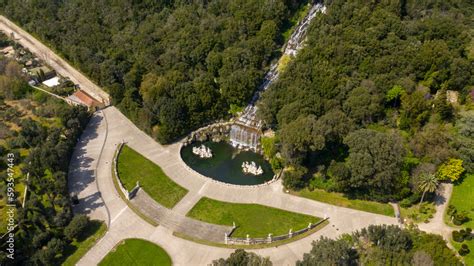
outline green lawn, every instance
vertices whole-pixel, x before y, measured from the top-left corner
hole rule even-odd
[[[465,223],[458,228],[465,228],[467,227],[474,228],[474,174],[470,174],[465,176],[463,180],[459,183],[454,185],[452,195],[449,204],[455,206],[458,211],[467,211],[468,215],[471,220]],[[474,265],[474,240],[467,242],[459,243],[451,241],[458,251],[462,243],[464,243],[468,245],[471,252],[464,257],[466,265]],[[445,220],[448,225],[452,225],[450,219],[445,214]]]
[[[69,266],[73,266],[86,254],[88,250],[92,248],[99,239],[106,233],[107,229],[106,224],[100,221],[92,220],[80,238],[74,241],[69,245],[65,248],[64,255],[66,258],[62,265]]]
[[[203,197],[191,210],[186,216],[209,223],[232,226],[234,221],[238,227],[231,236],[238,237],[244,237],[248,234],[252,237],[266,237],[270,232],[275,236],[286,234],[292,229],[296,231],[307,227],[310,222],[315,223],[321,220],[320,218],[292,212],[256,204],[247,204],[223,202]]]
[[[460,243],[452,241],[451,242],[457,251],[458,250],[460,249],[462,244],[467,244],[470,250],[470,253],[463,257],[464,259],[465,265],[472,266],[470,265],[474,265],[474,240],[470,240],[472,241],[465,241],[462,243]]]
[[[307,189],[296,192],[292,192],[292,194],[314,200],[338,206],[350,208],[373,213],[389,216],[395,216],[393,208],[390,204],[380,203],[379,202],[351,199],[349,199],[340,193],[327,192],[321,189],[317,189],[310,191]]]
[[[127,146],[124,146],[119,154],[118,163],[118,173],[121,181],[126,189],[130,190],[134,188],[138,180],[141,187],[145,191],[156,201],[167,208],[171,208],[177,204],[186,194],[187,190],[174,182],[164,173],[160,167],[144,157],[134,150]]]
[[[474,228],[474,174],[470,174],[465,177],[460,183],[454,185],[452,195],[449,204],[455,206],[458,212],[461,211],[466,211],[471,220],[468,222],[463,224],[462,227],[467,227]],[[450,218],[445,215],[446,223],[452,225]]]
[[[150,266],[154,265],[159,266],[163,266],[172,265],[172,261],[169,255],[160,247],[148,241],[139,239],[127,239],[123,241],[102,260],[99,264],[101,266],[113,266],[124,265],[131,266],[135,265],[140,266],[145,265]]]

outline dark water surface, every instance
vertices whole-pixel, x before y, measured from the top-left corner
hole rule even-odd
[[[203,142],[205,143],[197,142],[182,148],[181,153],[184,162],[194,170],[205,176],[209,177],[216,180],[232,184],[243,185],[252,185],[261,184],[272,179],[274,174],[269,163],[259,154],[249,151],[239,151],[226,142]],[[256,176],[250,174],[246,175],[242,172],[241,164],[245,161],[249,162],[254,161],[259,166],[261,166],[264,172],[262,175]],[[211,149],[214,157],[207,159],[202,159],[192,153],[192,148],[200,145],[203,144]]]

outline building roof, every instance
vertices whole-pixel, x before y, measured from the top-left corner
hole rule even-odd
[[[41,83],[43,84],[50,88],[56,86],[60,84],[59,80],[60,80],[58,76],[56,76],[52,78],[44,81]]]
[[[71,96],[74,96],[74,99],[78,98],[77,99],[84,104],[89,107],[100,105],[100,102],[96,100],[91,96],[84,91],[82,90],[78,90]]]

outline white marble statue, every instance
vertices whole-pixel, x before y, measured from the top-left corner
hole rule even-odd
[[[210,148],[205,146],[203,143],[201,146],[197,147],[193,147],[192,150],[193,154],[194,154],[200,157],[201,158],[212,158],[213,156],[212,152]]]
[[[251,174],[257,176],[263,174],[263,169],[259,165],[258,167],[254,161],[250,162],[246,162],[248,161],[242,163],[242,170],[244,174]]]

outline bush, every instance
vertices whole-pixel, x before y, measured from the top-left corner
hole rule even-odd
[[[76,215],[66,227],[64,231],[65,236],[70,240],[72,240],[80,236],[88,224],[89,223],[89,219],[87,216],[83,215]]]
[[[322,174],[318,173],[316,173],[310,181],[309,187],[308,187],[311,191],[317,188],[318,189],[322,189],[328,191],[332,191],[335,185],[333,180],[325,178]]]
[[[454,216],[457,212],[457,208],[456,210],[455,206],[451,205],[449,205],[447,209],[447,213],[449,216],[450,217]]]
[[[466,228],[466,234],[464,238],[465,240],[469,241],[473,239],[472,233],[472,229],[470,228]]]
[[[458,242],[460,243],[464,241],[464,240],[460,232],[458,231],[453,231],[452,233],[452,237],[453,241]]]
[[[459,251],[459,255],[464,256],[470,253],[470,251],[467,245],[466,244],[462,244],[462,245]]]
[[[460,212],[456,212],[453,217],[453,220],[452,220],[455,225],[461,225],[466,222],[469,221],[469,217],[468,217],[466,212],[464,211]]]
[[[418,193],[415,193],[404,199],[400,202],[400,206],[404,208],[407,208],[413,205],[418,203],[419,202],[421,197]]]
[[[283,167],[283,160],[280,158],[276,156],[272,158],[271,157],[270,162],[271,166],[274,171],[277,171],[282,169]]]
[[[292,168],[285,171],[283,177],[283,185],[285,188],[292,189],[299,189],[303,188],[305,184],[304,179],[303,177],[307,170],[306,168],[302,167],[295,167],[297,168]]]

